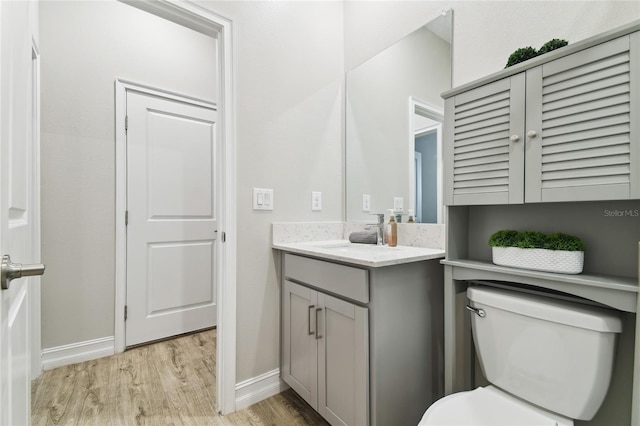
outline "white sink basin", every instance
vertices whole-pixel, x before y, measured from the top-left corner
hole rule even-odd
[[[386,245],[352,243],[347,240],[328,240],[318,241],[273,244],[273,248],[290,252],[359,265],[379,267],[424,260],[436,259],[444,257],[444,250],[428,248],[405,246],[390,247]]]
[[[345,242],[343,243],[335,243],[317,246],[318,248],[334,252],[345,253],[377,253],[394,252],[403,249],[400,247],[391,247],[387,245],[362,244],[356,243],[351,243]]]

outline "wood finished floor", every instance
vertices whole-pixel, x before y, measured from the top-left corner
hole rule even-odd
[[[137,348],[109,357],[58,368],[44,372],[41,377],[32,383],[32,425],[186,425],[247,425],[329,425],[323,419],[293,392],[289,390],[227,416],[222,416],[214,412],[216,329],[198,333]]]

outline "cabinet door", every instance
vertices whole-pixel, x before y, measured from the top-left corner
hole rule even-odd
[[[445,124],[444,165],[445,205],[499,204],[523,203],[524,182],[524,105],[525,75],[522,73],[460,94],[446,100],[445,105]]]
[[[317,357],[316,325],[317,292],[289,281],[285,279],[283,297],[283,364],[282,379],[314,409],[318,409],[317,398]]]
[[[318,302],[322,309],[319,313],[318,325],[318,364],[318,412],[333,425],[367,425],[369,412],[368,371],[369,360],[368,333],[368,313],[367,309],[322,293],[318,293]]]
[[[525,202],[576,201],[640,198],[640,128],[640,32],[609,41],[528,70],[526,77],[527,114],[526,132],[535,132],[535,137],[527,137]]]

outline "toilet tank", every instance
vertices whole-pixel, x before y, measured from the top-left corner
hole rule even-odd
[[[613,366],[616,335],[622,331],[621,315],[616,311],[553,298],[482,286],[468,287],[467,294],[473,308],[485,310],[485,317],[472,313],[472,328],[474,341],[479,362],[488,381],[506,391],[538,406],[573,419],[589,420],[596,414],[608,390]]]

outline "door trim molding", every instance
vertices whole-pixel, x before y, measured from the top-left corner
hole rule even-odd
[[[237,247],[235,110],[233,36],[232,21],[214,12],[184,0],[144,0],[140,1],[120,0],[129,5],[218,39],[218,109],[220,125],[221,161],[225,168],[220,180],[219,217],[219,232],[225,232],[226,242],[219,244],[217,280],[217,351],[216,356],[217,410],[224,415],[236,411],[235,386],[236,374],[236,251]],[[124,225],[124,215],[126,180],[126,168],[123,161],[126,157],[124,146],[124,114],[116,114],[115,126],[116,140],[116,258],[115,352],[124,351],[124,298],[126,294],[126,262],[126,229]],[[116,106],[127,101],[116,90]]]

